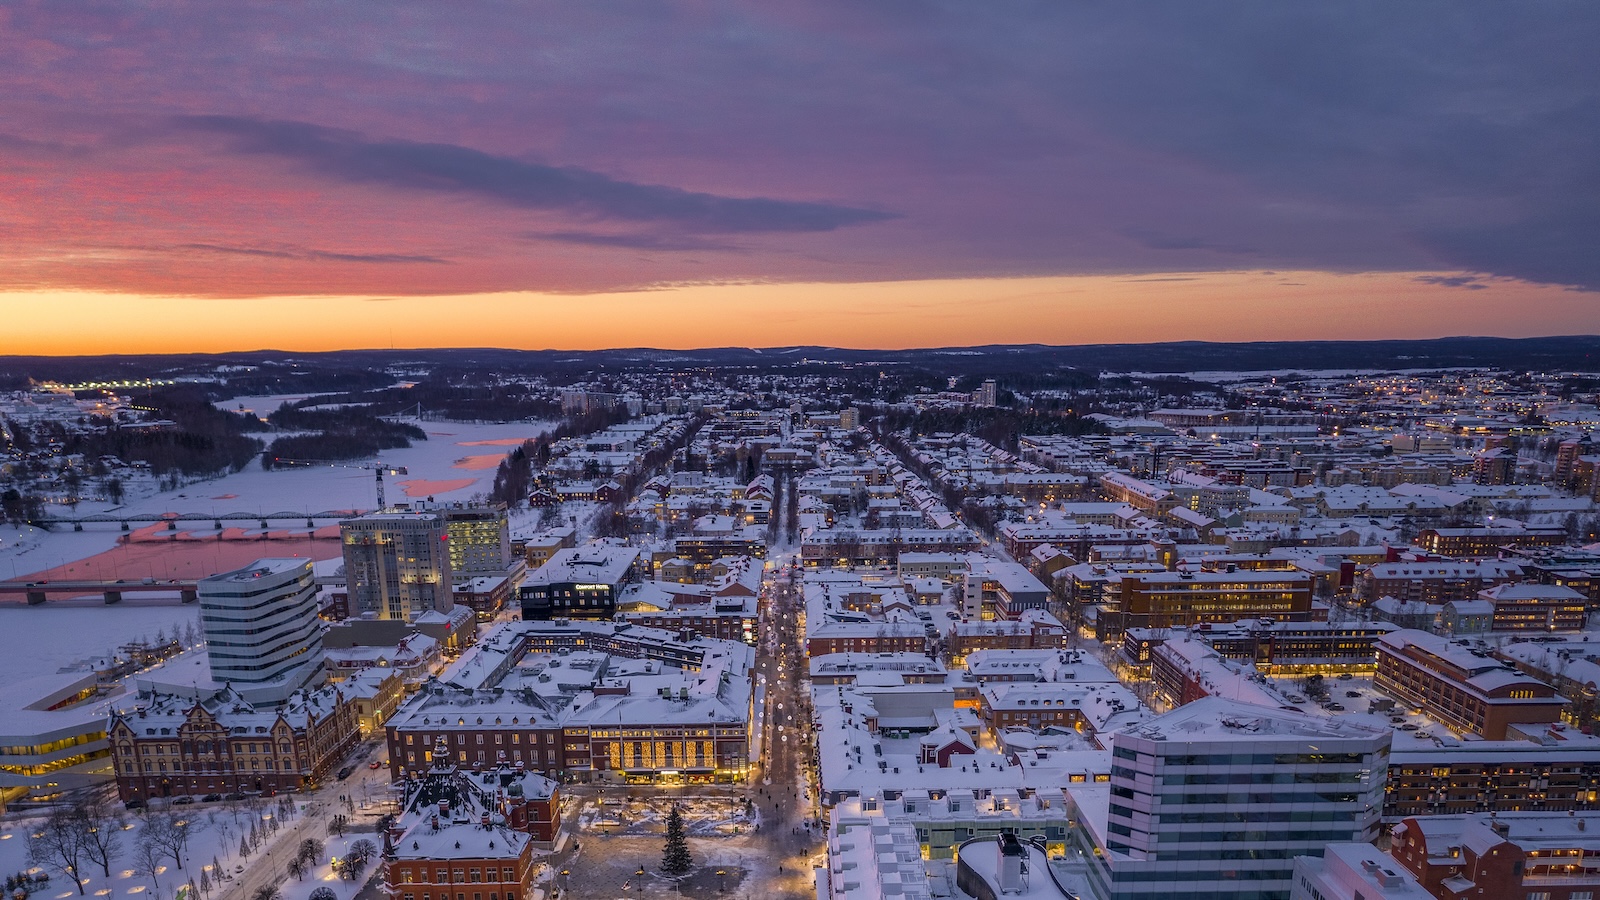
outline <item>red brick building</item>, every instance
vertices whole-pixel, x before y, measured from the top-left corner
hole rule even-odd
[[[553,781],[502,762],[486,772],[462,773],[441,746],[436,757],[442,761],[423,776],[403,781],[405,810],[386,835],[384,885],[390,900],[520,900],[529,894],[535,870],[535,848],[553,848],[559,828],[558,788]]]
[[[1538,727],[1559,721],[1566,702],[1549,684],[1517,671],[1482,652],[1475,652],[1429,633],[1408,629],[1385,634],[1375,644],[1379,661],[1373,687],[1428,713],[1458,733],[1474,733],[1488,740],[1505,740],[1510,726]]]
[[[273,711],[258,711],[227,686],[199,699],[154,694],[134,708],[113,714],[108,730],[119,795],[123,801],[156,797],[241,792],[271,793],[312,788],[325,780],[360,737],[355,707],[336,686],[294,695],[284,707]]]
[[[1600,813],[1511,813],[1407,818],[1392,831],[1391,855],[1414,874],[1426,892],[1440,900],[1520,900],[1527,898],[1549,900],[1591,900],[1600,886]]]

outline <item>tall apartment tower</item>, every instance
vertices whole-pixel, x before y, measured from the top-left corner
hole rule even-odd
[[[997,405],[997,386],[995,380],[987,379],[981,383],[980,387],[975,391],[973,401],[977,406],[986,407],[993,407]]]
[[[340,522],[340,526],[351,615],[374,614],[377,618],[411,621],[428,612],[450,613],[453,604],[450,541],[446,516],[441,512],[383,511]]]
[[[454,574],[482,575],[503,574],[512,564],[512,556],[507,508],[503,502],[489,505],[452,504],[438,509],[445,516],[451,565]]]
[[[252,704],[281,704],[297,690],[324,677],[321,625],[317,616],[316,588],[309,559],[264,557],[241,569],[205,578],[198,583],[198,599],[213,680],[229,684]]]
[[[1378,834],[1392,732],[1387,729],[1208,696],[1113,735],[1110,784],[1067,785],[1075,825],[1070,843],[1101,900],[1174,896],[1204,900],[1289,897],[1295,856],[1321,856],[1328,842],[1372,842]]]

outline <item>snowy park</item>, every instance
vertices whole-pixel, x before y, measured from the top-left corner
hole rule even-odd
[[[0,871],[8,880],[8,895],[25,900],[68,900],[76,896],[157,900],[351,900],[379,866],[380,837],[334,812],[344,808],[321,803],[304,803],[288,795],[206,806],[174,806],[160,810],[125,811],[117,802],[95,806],[74,815],[72,809],[0,822]],[[270,898],[260,892],[268,885],[279,892]]]

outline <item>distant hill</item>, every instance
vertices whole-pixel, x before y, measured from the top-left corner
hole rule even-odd
[[[1195,341],[1162,343],[1055,346],[1035,344],[893,350],[864,350],[807,346],[771,348],[711,348],[694,350],[618,349],[591,351],[479,349],[357,350],[316,353],[264,350],[237,353],[84,357],[0,357],[0,388],[38,380],[131,379],[203,372],[218,366],[264,366],[286,390],[328,390],[341,386],[339,382],[382,367],[410,365],[478,370],[568,373],[596,369],[615,371],[679,368],[689,366],[746,366],[756,369],[789,369],[802,364],[905,367],[958,375],[1032,373],[1070,368],[1087,371],[1161,373],[1338,369],[1411,369],[1487,367],[1529,371],[1600,371],[1600,336],[1556,336],[1535,338],[1458,337],[1424,340],[1215,343]]]

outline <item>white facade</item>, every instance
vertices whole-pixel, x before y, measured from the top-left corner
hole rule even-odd
[[[1431,896],[1400,863],[1373,845],[1364,843],[1329,844],[1323,858],[1301,857],[1295,860],[1293,888],[1289,900],[1417,900],[1428,900]]]
[[[1214,898],[1218,900],[1281,900],[1289,895],[1295,856],[1320,856],[1328,842],[1371,842],[1378,835],[1391,731],[1213,697],[1209,697],[1113,735],[1113,766],[1109,785],[1068,785],[1068,795],[1078,812],[1072,850],[1083,860],[1102,898]]]
[[[206,638],[211,680],[233,685],[255,703],[279,703],[314,677],[321,677],[324,662],[321,627],[317,614],[316,588],[309,559],[261,559],[244,568],[205,579],[197,584],[202,623]]]

